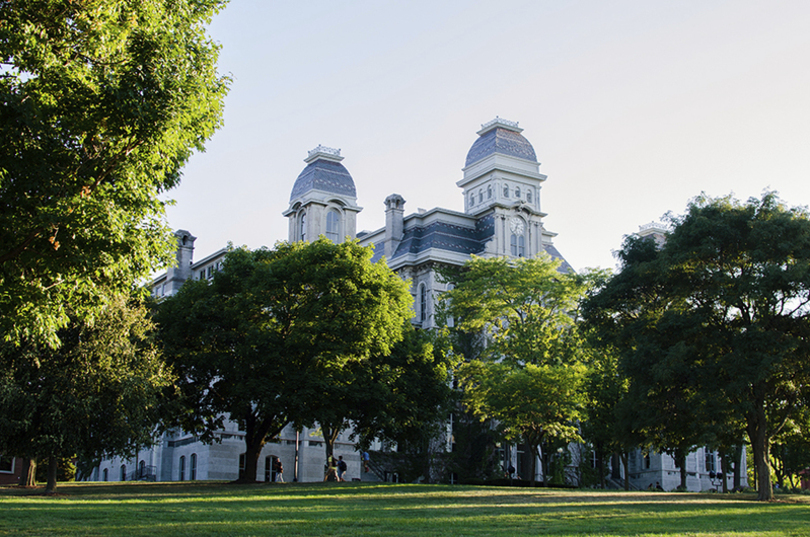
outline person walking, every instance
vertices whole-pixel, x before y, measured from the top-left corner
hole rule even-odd
[[[325,476],[324,481],[337,481],[337,458],[336,460],[332,454],[327,457],[327,471]]]
[[[337,473],[337,478],[338,482],[345,482],[345,474],[347,470],[347,463],[343,460],[343,456],[339,456],[338,460]]]
[[[283,476],[283,467],[280,458],[276,458],[273,464],[274,464],[275,478],[275,482],[284,483]]]

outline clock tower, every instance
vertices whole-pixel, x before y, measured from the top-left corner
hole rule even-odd
[[[468,152],[462,178],[457,184],[463,191],[465,212],[479,219],[491,219],[494,227],[494,237],[487,245],[485,255],[522,257],[539,255],[550,244],[554,234],[546,232],[541,220],[547,215],[541,211],[541,187],[547,176],[539,172],[539,165],[534,148],[522,134],[523,130],[516,122],[497,117],[478,130],[478,138]]]

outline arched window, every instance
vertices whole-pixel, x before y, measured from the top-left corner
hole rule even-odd
[[[302,212],[299,218],[300,231],[300,235],[301,241],[306,241],[306,213]]]
[[[487,199],[491,199],[492,197],[492,186],[490,185],[488,185],[487,190]]]
[[[470,193],[470,199],[469,203],[471,207],[475,205],[475,196],[473,192],[471,195]]]
[[[515,192],[515,197],[519,199],[521,196],[521,191],[519,187],[516,187]]]
[[[483,190],[481,189],[479,189],[478,195],[479,199],[479,203],[482,203],[483,201]]]
[[[427,293],[426,289],[425,284],[421,284],[419,289],[420,289],[419,293],[420,297],[420,321],[424,323],[427,319]]]
[[[531,190],[527,190],[527,200],[530,204],[532,201],[532,194]]]
[[[108,470],[109,469],[105,468],[102,473],[102,479],[104,482],[108,481]]]
[[[196,453],[193,453],[190,458],[190,480],[192,480],[193,481],[197,479],[197,457]]]
[[[337,210],[331,209],[327,214],[327,230],[326,235],[329,240],[336,244],[339,242],[340,232],[340,216]]]
[[[517,256],[520,257],[524,257],[525,255],[525,239],[523,235],[519,235],[521,236],[518,236],[518,251]]]
[[[181,456],[179,460],[179,481],[184,481],[185,479],[185,456]]]
[[[517,235],[512,233],[511,238],[511,255],[513,256],[517,256],[518,254],[518,249],[517,251],[518,246]]]
[[[503,190],[503,196],[506,198],[510,197],[509,196],[509,189],[508,185],[504,185]]]
[[[121,465],[120,470],[120,481],[126,481],[126,465]]]

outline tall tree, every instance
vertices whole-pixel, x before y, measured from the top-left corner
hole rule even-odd
[[[151,338],[152,324],[143,305],[119,297],[105,306],[93,324],[76,320],[58,332],[63,344],[55,349],[34,341],[17,346],[4,342],[0,350],[0,451],[50,462],[46,492],[53,492],[56,487],[56,461],[61,457],[78,457],[84,460],[97,460],[103,456],[131,455],[141,447],[151,444],[160,417],[158,411],[161,396],[174,380]]]
[[[765,193],[761,198],[742,203],[730,197],[714,199],[702,196],[691,202],[683,216],[671,217],[673,227],[661,249],[637,239],[628,239],[620,254],[622,270],[589,305],[589,316],[616,336],[614,341],[622,345],[629,372],[641,381],[656,373],[662,388],[672,372],[688,371],[688,386],[679,386],[679,396],[691,403],[694,423],[700,423],[708,408],[723,408],[728,421],[743,423],[752,447],[757,474],[758,499],[772,499],[769,449],[773,438],[778,435],[807,398],[810,379],[810,221],[806,209],[785,207],[774,193]]]
[[[390,354],[373,356],[355,388],[359,396],[359,403],[350,414],[355,433],[363,447],[367,447],[371,440],[378,439],[396,445],[402,464],[395,470],[409,482],[422,476],[425,482],[432,482],[440,477],[432,459],[439,444],[445,441],[443,430],[446,426],[454,397],[450,374],[458,359],[449,350],[446,334],[439,330],[417,330],[407,321],[403,340],[395,345]]]
[[[581,407],[584,402],[581,387],[585,370],[582,364],[585,343],[576,325],[578,305],[586,290],[586,281],[574,273],[559,272],[560,263],[545,255],[537,258],[474,258],[466,264],[453,289],[442,296],[443,305],[456,322],[457,328],[465,332],[481,334],[485,342],[480,361],[474,359],[460,368],[466,403],[481,418],[496,418],[506,436],[514,441],[520,438],[530,446],[538,457],[541,443],[552,438],[580,439],[573,422],[581,417]],[[532,471],[532,483],[536,474]]]
[[[633,431],[627,405],[628,379],[620,372],[618,354],[608,348],[600,353],[592,353],[584,381],[584,389],[587,400],[581,428],[583,439],[591,445],[595,455],[600,486],[605,489],[607,472],[605,465],[606,458],[613,454],[618,454],[626,463],[628,450],[638,447],[641,443]],[[625,486],[629,489],[629,473],[625,465]]]
[[[245,481],[255,481],[258,457],[267,439],[278,435],[288,422],[303,423],[318,419],[324,408],[324,395],[340,371],[350,371],[376,354],[387,354],[402,335],[402,326],[411,313],[407,285],[383,264],[371,263],[371,250],[350,241],[337,245],[323,238],[313,243],[279,243],[274,250],[233,249],[227,254],[221,271],[210,280],[188,281],[177,294],[161,302],[157,316],[167,360],[177,369],[185,410],[178,414],[177,424],[211,442],[227,416],[246,433]]]
[[[0,329],[3,339],[17,343],[38,338],[58,347],[57,329],[66,326],[70,316],[97,316],[110,290],[128,292],[133,282],[170,261],[175,244],[163,220],[165,203],[158,196],[178,184],[182,167],[194,150],[199,150],[220,124],[227,79],[215,73],[218,47],[209,40],[203,29],[225,0],[89,0],[0,0],[0,219]]]
[[[504,438],[510,441],[526,443],[533,452],[530,483],[534,487],[536,472],[535,463],[538,458],[543,458],[539,447],[544,443],[552,440],[567,441],[581,441],[575,422],[581,418],[585,400],[582,385],[586,367],[581,364],[547,364],[537,365],[529,363],[521,367],[512,366],[504,363],[473,361],[461,366],[459,373],[464,392],[463,401],[478,417],[494,419]],[[544,482],[547,477],[547,468],[543,468]]]

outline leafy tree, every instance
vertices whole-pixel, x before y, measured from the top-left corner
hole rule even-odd
[[[355,388],[360,403],[348,411],[361,446],[366,449],[371,440],[376,439],[395,445],[400,456],[396,471],[409,482],[423,476],[425,482],[432,482],[439,478],[433,463],[438,454],[437,444],[445,442],[443,431],[454,399],[454,392],[450,380],[450,373],[457,361],[449,349],[445,334],[441,331],[416,330],[410,322],[406,322],[403,340],[394,346],[390,354],[373,356],[356,380]]]
[[[505,440],[517,442],[524,441],[532,451],[531,482],[534,486],[536,471],[535,464],[536,458],[543,458],[539,447],[548,440],[581,441],[575,422],[582,416],[581,411],[585,401],[581,389],[585,368],[582,364],[543,365],[527,364],[523,367],[516,367],[501,363],[474,361],[461,366],[459,376],[463,380],[464,402],[477,416],[494,419]],[[547,476],[547,468],[544,468],[544,481]]]
[[[780,487],[784,487],[786,481],[793,488],[798,487],[801,472],[810,468],[810,438],[807,433],[810,428],[810,409],[805,406],[799,410],[774,440],[771,449],[771,458],[776,480]]]
[[[608,349],[602,353],[594,353],[588,363],[588,368],[584,381],[584,389],[587,400],[585,407],[585,418],[580,426],[584,440],[591,444],[595,455],[599,485],[605,489],[607,472],[604,461],[613,453],[619,454],[626,463],[628,450],[638,447],[641,443],[632,432],[631,422],[627,418],[627,403],[628,379],[620,373],[618,355]],[[625,488],[629,490],[629,472],[625,464]]]
[[[506,439],[526,441],[538,458],[541,454],[539,448],[542,443],[552,438],[563,440],[580,440],[574,422],[580,418],[584,400],[581,388],[585,371],[582,361],[584,342],[576,326],[577,307],[587,283],[576,274],[559,272],[560,263],[546,256],[513,260],[506,258],[474,258],[468,262],[455,288],[443,295],[444,306],[463,331],[483,334],[486,343],[481,360],[473,360],[461,367],[459,374],[464,390],[464,401],[479,417],[495,419]],[[533,470],[532,483],[536,474]]]
[[[220,124],[227,79],[215,73],[218,48],[205,36],[204,27],[225,0],[91,0],[6,0],[0,1],[0,186],[0,330],[5,340],[20,344],[38,338],[58,347],[57,331],[73,319],[99,315],[109,291],[129,291],[133,281],[170,262],[175,243],[163,220],[165,203],[157,196],[179,183],[181,168],[194,150],[199,150]]]
[[[222,269],[209,280],[187,281],[178,293],[161,302],[157,317],[167,358],[178,371],[182,410],[175,423],[206,441],[213,441],[227,416],[246,433],[245,481],[255,481],[258,456],[267,439],[278,435],[287,423],[308,423],[322,415],[325,397],[342,371],[354,371],[357,366],[378,354],[386,354],[401,337],[403,324],[410,315],[410,297],[406,284],[383,264],[370,263],[371,251],[352,241],[336,245],[322,238],[312,243],[279,243],[274,250],[232,249],[226,256]]]
[[[456,326],[464,332],[482,334],[485,340],[482,357],[486,359],[500,360],[514,365],[554,363],[560,364],[579,360],[582,347],[576,325],[578,303],[585,290],[586,282],[576,274],[559,272],[560,262],[545,254],[541,257],[512,259],[506,258],[474,258],[466,263],[456,287],[442,296],[442,306],[447,314],[458,320]]]
[[[163,391],[169,387],[173,379],[151,339],[152,324],[145,306],[120,298],[107,304],[93,325],[76,320],[58,333],[63,343],[57,350],[34,341],[17,346],[5,342],[0,351],[0,450],[23,457],[49,461],[47,493],[56,490],[57,459],[77,456],[85,460],[97,460],[103,456],[130,455],[139,448],[152,442],[159,418],[158,407]]]
[[[622,270],[588,305],[588,316],[614,337],[612,342],[621,348],[627,373],[640,383],[655,376],[660,390],[668,389],[682,401],[683,425],[698,424],[711,419],[712,410],[723,409],[715,418],[726,425],[743,424],[752,446],[759,500],[772,499],[769,449],[773,438],[782,431],[807,398],[810,381],[810,341],[808,337],[810,306],[810,219],[805,209],[785,207],[774,193],[742,203],[730,197],[714,199],[702,196],[691,203],[682,217],[671,217],[673,228],[660,250],[645,240],[629,239],[621,250]]]

